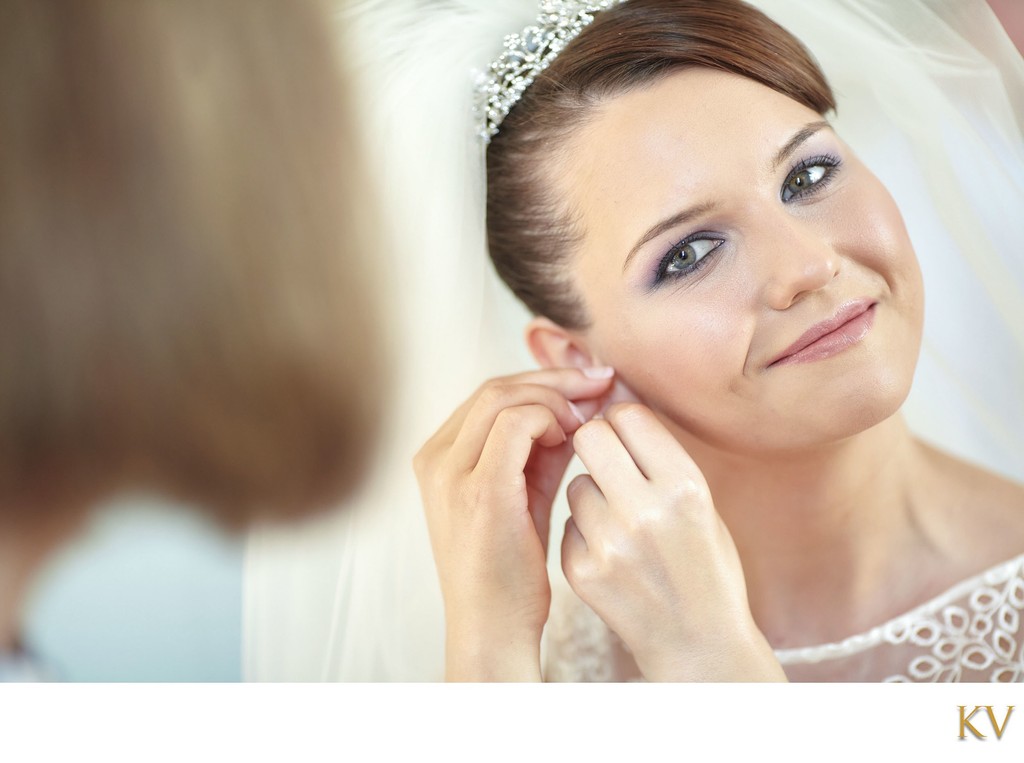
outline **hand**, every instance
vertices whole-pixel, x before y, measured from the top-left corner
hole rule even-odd
[[[751,615],[740,560],[728,530],[716,512],[704,477],[687,453],[648,408],[638,404],[612,405],[603,420],[593,420],[574,433],[574,448],[590,474],[577,476],[567,488],[571,514],[562,544],[562,566],[573,589],[629,647],[643,675],[649,680],[786,680],[783,672]]]
[[[551,506],[573,452],[569,436],[600,408],[600,398],[612,387],[612,369],[559,369],[533,372],[489,381],[461,406],[417,454],[414,464],[423,500],[446,610],[446,674],[449,679],[480,680],[540,679],[539,654],[540,637],[551,604],[546,558]]]

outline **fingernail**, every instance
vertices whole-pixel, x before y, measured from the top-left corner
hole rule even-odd
[[[585,424],[587,421],[580,409],[576,405],[570,401],[568,401],[568,405],[570,410],[577,419],[578,419],[581,424]]]
[[[606,366],[600,367],[585,367],[581,369],[583,374],[588,378],[593,379],[608,379],[612,377],[614,373],[614,369]]]

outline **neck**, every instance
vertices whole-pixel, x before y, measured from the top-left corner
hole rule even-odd
[[[933,553],[934,547],[921,522],[921,510],[930,504],[921,494],[920,472],[926,466],[919,447],[898,415],[852,438],[805,452],[753,457],[725,454],[696,445],[692,454],[704,471],[718,511],[731,532],[743,563],[752,613],[772,645],[781,647],[833,640],[878,623],[905,601],[912,604],[927,580],[905,581],[906,576],[895,576],[895,565],[909,553]]]

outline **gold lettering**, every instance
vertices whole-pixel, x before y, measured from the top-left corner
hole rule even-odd
[[[966,730],[969,729],[977,739],[984,739],[985,735],[980,733],[970,722],[971,719],[983,706],[976,706],[970,714],[965,716],[966,706],[958,706],[960,711],[960,731],[959,738],[964,740]]]
[[[1014,706],[1009,706],[1003,721],[1002,728],[996,721],[992,706],[986,706],[987,713],[990,719],[991,724],[996,734],[997,739],[1001,739],[1003,733]]]

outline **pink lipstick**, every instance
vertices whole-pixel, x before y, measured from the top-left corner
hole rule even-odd
[[[843,304],[833,317],[815,324],[769,363],[767,367],[817,361],[835,356],[861,341],[870,330],[874,322],[876,302],[869,299],[859,299]]]

